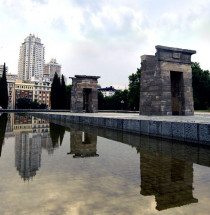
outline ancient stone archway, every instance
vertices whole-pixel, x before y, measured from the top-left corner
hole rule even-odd
[[[71,111],[74,112],[80,113],[84,111],[89,113],[93,113],[98,112],[98,94],[97,90],[98,78],[101,78],[98,76],[92,76],[80,75],[76,75],[76,76],[72,78],[71,100]]]
[[[196,51],[184,49],[161,46],[156,46],[156,52],[155,56],[151,55],[145,55],[141,56],[141,79],[140,102],[140,114],[143,115],[194,115],[194,106],[193,97],[192,82],[191,55],[196,53]]]

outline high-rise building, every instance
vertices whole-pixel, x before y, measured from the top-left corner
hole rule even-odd
[[[0,65],[0,75],[2,75],[3,71],[4,65]],[[6,72],[8,72],[8,66],[6,66]]]
[[[61,65],[57,63],[56,59],[54,59],[52,58],[50,62],[47,64],[45,64],[45,66],[44,77],[49,78],[50,81],[53,81],[54,74],[57,73],[60,78],[61,76]]]
[[[20,49],[19,60],[18,69],[18,73],[19,79],[24,80],[39,79],[43,77],[45,60],[45,48],[43,44],[41,43],[41,39],[37,37],[35,37],[35,35],[30,34],[24,41],[21,46]]]

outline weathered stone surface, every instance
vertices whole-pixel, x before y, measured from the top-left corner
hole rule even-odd
[[[122,130],[123,126],[123,120],[121,119],[109,118],[105,118],[105,126],[108,128],[120,130]]]
[[[185,136],[184,129],[184,123],[180,122],[172,122],[172,133],[173,139],[177,139],[177,140],[181,139],[179,140],[184,140]]]
[[[157,51],[155,55],[156,56],[146,55],[141,56],[141,79],[140,102],[140,115],[194,115],[194,109],[192,87],[191,57],[191,55],[196,53],[195,51],[191,50],[182,49],[162,46],[156,46]]]
[[[101,77],[97,76],[90,76],[80,75],[76,75],[72,80],[71,99],[71,111],[73,112],[82,113],[83,111],[83,92],[85,96],[84,102],[85,110],[87,112],[93,113],[98,111],[98,100],[97,83],[98,83],[97,79]]]
[[[198,124],[196,123],[185,123],[184,126],[185,140],[189,140],[187,141],[191,140],[193,142],[197,142],[199,137],[198,136]]]
[[[140,133],[140,128],[141,124],[139,123],[142,121],[138,120],[132,120],[126,119],[124,120],[123,121],[123,129],[124,131],[128,131],[133,132]]]
[[[90,122],[90,117],[80,116],[79,118],[79,122],[85,124],[89,124]]]
[[[194,116],[183,116],[177,117],[169,116],[171,117],[163,116],[153,116],[149,117],[145,116],[139,116],[136,114],[130,114],[126,113],[125,115],[115,113],[93,114],[88,114],[58,113],[32,113],[38,118],[42,118],[48,120],[55,123],[60,122],[64,123],[68,127],[72,125],[71,121],[72,122],[76,122],[75,126],[80,126],[82,123],[85,128],[89,128],[89,124],[94,125],[98,128],[101,127],[101,132],[105,134],[110,132],[103,128],[111,128],[117,130],[121,130],[128,131],[132,133],[138,133],[139,130],[141,134],[150,135],[150,137],[155,136],[161,131],[163,138],[171,139],[175,139],[190,142],[194,142],[200,144],[206,144],[210,145],[210,114],[197,114]],[[185,152],[177,150],[177,155],[173,155],[178,158],[180,154]],[[124,132],[119,132],[119,136],[115,138],[122,138],[122,133]],[[158,146],[160,145],[156,144],[156,149],[159,150]],[[167,155],[167,148],[165,148],[165,152]],[[152,151],[154,146],[150,146]],[[163,150],[162,146],[160,146],[160,150]],[[144,147],[144,141],[141,146]],[[160,124],[162,125],[162,129],[160,128]],[[156,142],[152,140],[152,144]],[[66,118],[66,121],[62,119]],[[107,118],[109,120],[106,122]],[[84,118],[88,118],[87,120]],[[105,126],[108,125],[109,127]],[[80,122],[80,124],[77,123]]]
[[[149,120],[141,120],[141,124],[140,131],[141,134],[144,134],[148,135],[149,133]]]
[[[199,124],[199,141],[200,141],[209,145],[210,145],[210,124],[206,124],[202,123],[204,124]]]
[[[168,138],[172,137],[172,122],[162,121],[162,137],[167,137]]]
[[[98,120],[98,125],[104,127],[106,126],[106,122],[105,119],[107,118],[99,117]]]
[[[98,118],[96,117],[90,117],[90,123],[89,121],[90,125],[97,125],[98,123]]]
[[[162,135],[162,122],[160,121],[154,121],[150,120],[149,123],[149,134],[153,136],[156,136],[161,137]]]

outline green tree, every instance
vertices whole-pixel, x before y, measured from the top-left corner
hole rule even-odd
[[[192,84],[193,88],[194,104],[195,109],[200,109],[200,110],[204,109],[208,109],[210,106],[210,74],[208,70],[202,70],[199,64],[200,63],[195,62],[193,63],[192,64]]]
[[[67,107],[67,98],[66,87],[64,77],[62,74],[61,84],[60,91],[61,91],[60,94],[60,105],[61,103],[60,109],[66,109]]]
[[[98,109],[101,110],[106,110],[104,109],[105,107],[104,100],[104,96],[102,92],[98,91]]]
[[[67,85],[66,88],[66,109],[70,109],[71,97],[71,85]]]
[[[39,109],[39,105],[40,106],[38,102],[37,101],[36,99],[35,101],[31,101],[30,104],[30,108],[33,109]]]
[[[123,90],[125,91],[116,91],[114,95],[112,96],[105,96],[105,98],[101,92],[98,92],[98,106],[99,110],[122,110],[120,109],[127,110],[128,108],[128,90]],[[123,104],[122,102],[123,100]]]
[[[8,98],[9,100],[8,95],[7,81],[6,76],[6,66],[4,62],[3,72],[2,74],[2,78],[0,80],[0,106],[5,109],[7,109],[8,105]]]
[[[61,88],[60,79],[57,74],[58,73],[55,73],[52,84],[51,89],[51,109],[60,109],[61,105],[62,105],[61,102],[60,97],[61,99]]]
[[[16,105],[17,109],[30,109],[31,105],[31,100],[26,98],[19,98],[18,100],[17,98],[17,102]]]
[[[43,103],[41,103],[38,107],[38,109],[46,109],[47,107],[47,105]]]
[[[141,72],[141,68],[137,68],[137,69],[136,73],[132,73],[129,77],[129,107],[132,110],[139,110],[140,94],[140,82]]]

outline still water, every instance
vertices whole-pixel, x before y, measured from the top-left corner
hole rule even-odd
[[[9,114],[0,116],[0,215],[38,214],[61,215],[65,214],[78,215],[108,214],[112,215],[168,214],[210,214],[210,148],[198,147],[177,142],[167,141],[98,128],[73,124],[61,126],[55,121],[50,123],[44,120],[31,116]]]

